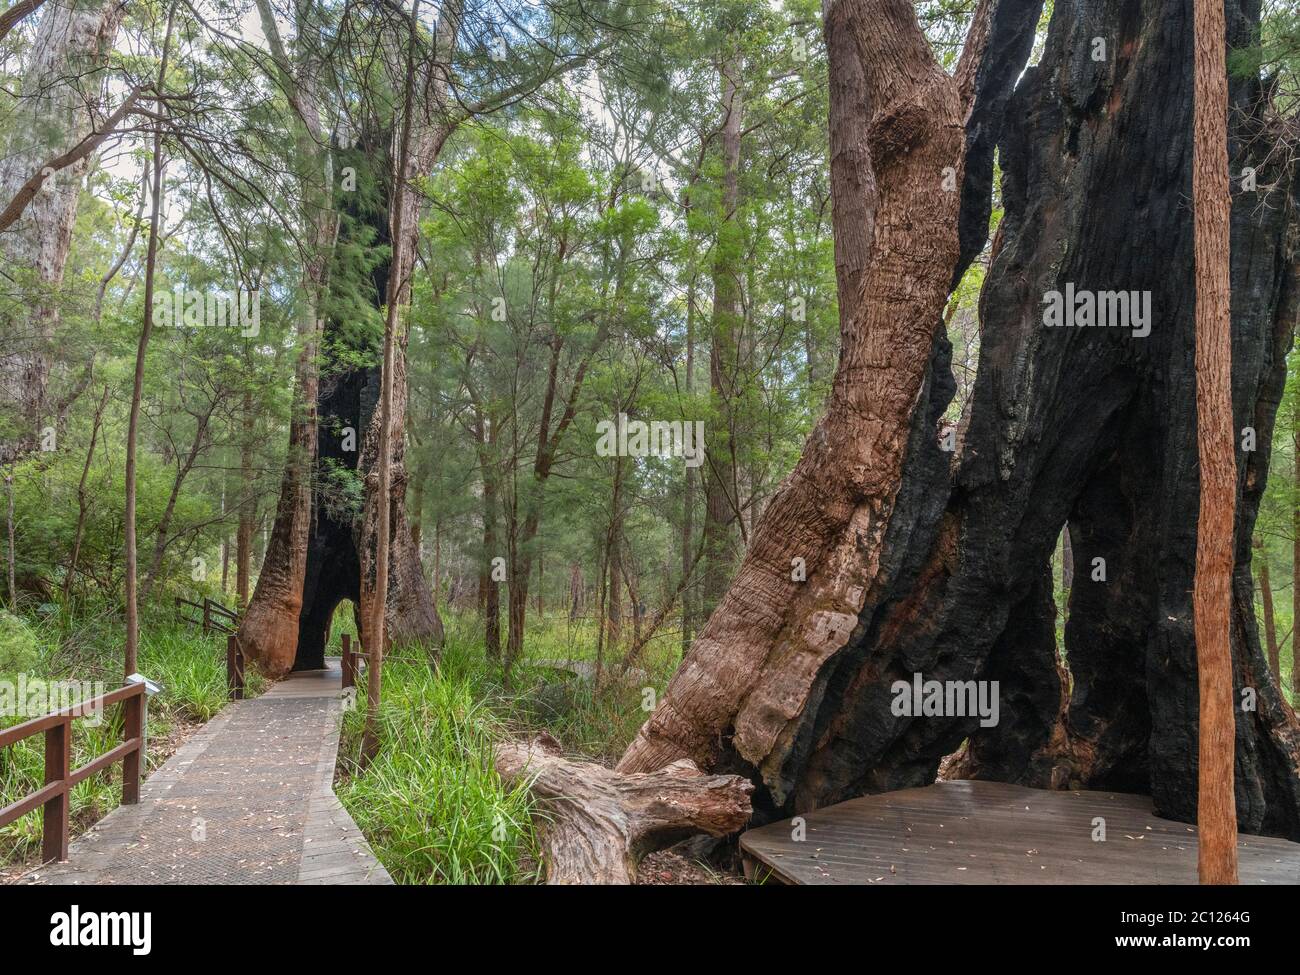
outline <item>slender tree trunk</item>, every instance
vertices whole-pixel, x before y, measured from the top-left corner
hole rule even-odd
[[[163,188],[162,127],[155,127],[152,157],[151,216],[146,262],[142,325],[135,361],[133,388],[128,425],[125,467],[125,513],[124,517],[126,625],[124,673],[128,676],[138,671],[139,625],[137,583],[138,566],[136,520],[136,468],[137,442],[146,354],[153,324],[153,307]],[[159,70],[159,88],[165,78],[175,6],[169,11]]]
[[[1259,583],[1263,606],[1267,655],[1271,672],[1281,688],[1282,679],[1279,648],[1277,636],[1273,595],[1270,578],[1270,567],[1266,549],[1261,540],[1257,539],[1252,543],[1255,553],[1254,559],[1258,567]]]
[[[409,287],[407,276],[415,261],[405,252],[409,238],[405,230],[407,182],[409,178],[410,148],[415,77],[415,55],[419,0],[414,0],[409,31],[400,143],[393,183],[392,230],[393,253],[388,285],[381,379],[378,473],[376,492],[376,544],[374,564],[375,578],[371,610],[366,631],[367,663],[367,711],[361,753],[369,760],[378,752],[378,723],[383,661],[385,649],[391,523],[390,514],[392,483],[393,400],[396,334],[403,326],[401,318]]]
[[[681,537],[681,556],[682,572],[686,574],[694,546],[697,468],[689,465],[683,465],[684,473],[683,515]],[[696,284],[697,276],[692,266],[688,285],[685,351],[685,391],[689,401],[693,398],[695,389],[695,348]],[[682,622],[681,633],[681,653],[683,657],[690,648],[695,626],[695,599],[696,585],[688,578],[682,590],[681,605]],[[690,210],[689,190],[684,199],[684,209],[689,216]],[[693,422],[693,417],[686,417],[683,422]]]
[[[85,463],[78,484],[78,514],[63,589],[64,603],[69,601],[73,583],[76,574],[89,504],[86,488],[104,412],[109,396],[110,388],[106,383],[95,413],[92,428],[92,434]]]
[[[253,493],[253,448],[254,422],[251,390],[246,390],[244,395],[242,417],[242,437],[240,447],[240,494],[236,544],[236,588],[238,608],[242,611],[248,606],[250,586],[252,546],[257,503]]]
[[[577,621],[580,614],[583,585],[583,578],[580,563],[575,562],[571,564],[570,583],[570,599],[569,620],[571,624]]]
[[[479,602],[484,619],[486,652],[489,660],[501,660],[500,619],[500,584],[496,577],[496,559],[501,558],[497,539],[498,493],[494,447],[494,425],[489,417],[478,414],[476,418],[476,434],[478,439],[482,489],[483,550],[479,575]]]
[[[205,445],[207,427],[211,416],[210,412],[199,420],[193,442],[183,461],[179,464],[167,502],[157,528],[154,546],[149,569],[146,574],[141,596],[144,601],[148,602],[161,571],[168,540],[168,534],[182,487]]]
[[[1300,406],[1293,408],[1292,422],[1293,478],[1292,526],[1293,534],[1291,661],[1290,681],[1293,701],[1300,706]]]
[[[16,612],[17,608],[16,575],[15,521],[14,508],[14,474],[15,466],[11,461],[10,468],[5,473],[5,481],[7,497],[7,517],[6,521],[7,535],[7,578],[10,608]]]
[[[736,476],[735,409],[738,348],[742,326],[740,311],[740,287],[736,260],[744,241],[737,213],[739,205],[739,176],[743,107],[742,81],[743,57],[738,42],[720,66],[723,120],[721,137],[722,179],[720,223],[713,267],[713,304],[710,343],[710,387],[717,420],[709,431],[709,444],[705,455],[706,487],[704,533],[707,545],[701,609],[704,616],[711,614],[726,590],[737,556],[738,486]]]
[[[1235,884],[1237,880],[1237,832],[1234,784],[1235,725],[1231,641],[1231,612],[1236,486],[1236,467],[1232,404],[1229,254],[1230,250],[1230,193],[1227,154],[1228,97],[1225,52],[1225,21],[1222,0],[1195,0],[1195,27],[1193,191],[1196,274],[1196,365],[1200,506],[1197,533],[1194,605],[1200,700],[1199,715],[1199,875],[1201,884]]]

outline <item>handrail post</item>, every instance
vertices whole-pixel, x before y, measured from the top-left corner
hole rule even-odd
[[[70,792],[66,784],[71,772],[71,716],[45,731],[45,784],[63,783],[62,791],[44,803],[44,817],[42,843],[42,857],[45,862],[56,860],[66,860],[68,856]]]
[[[354,662],[351,650],[350,634],[345,633],[341,635],[342,653],[342,659],[341,666],[342,670],[341,685],[344,689],[353,687],[355,683],[354,668]]]
[[[227,639],[227,667],[228,699],[233,700],[242,700],[244,687],[244,664],[242,650],[236,633],[229,633]]]
[[[205,596],[203,600],[202,633],[207,634],[210,630],[210,599]]]
[[[143,688],[139,692],[123,700],[124,740],[138,739],[138,746],[123,758],[123,773],[122,804],[127,805],[139,803],[142,757],[145,748],[146,694]]]

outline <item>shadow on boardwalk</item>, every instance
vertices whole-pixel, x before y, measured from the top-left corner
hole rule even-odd
[[[143,784],[139,805],[119,807],[72,844],[68,861],[33,869],[19,884],[392,884],[391,879],[331,790],[342,714],[339,661],[330,658],[326,670],[291,675],[259,698],[231,703]]]

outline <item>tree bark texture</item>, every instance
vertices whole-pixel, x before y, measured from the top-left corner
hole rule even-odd
[[[826,15],[832,78],[847,78],[835,30],[848,30],[856,43],[870,118],[866,132],[877,195],[874,226],[830,401],[796,468],[771,501],[733,584],[618,767],[641,772],[687,756],[705,770],[741,772],[756,780],[759,817],[810,809],[860,794],[930,783],[942,758],[970,738],[973,775],[1029,784],[1149,792],[1160,815],[1196,819],[1198,690],[1192,600],[1198,502],[1192,214],[1192,7],[1120,1],[1055,5],[1042,62],[1023,71],[1041,5],[1009,0],[986,4],[985,58],[957,70],[969,100],[963,112],[956,83],[935,68],[909,8],[886,0],[835,0]],[[1231,172],[1260,165],[1260,191],[1235,195],[1231,216],[1233,430],[1254,426],[1259,447],[1238,454],[1232,642],[1235,689],[1254,687],[1258,709],[1236,709],[1236,802],[1241,829],[1300,838],[1300,730],[1269,681],[1254,622],[1249,549],[1292,332],[1285,270],[1294,259],[1295,182],[1272,161],[1260,84],[1229,78]],[[940,315],[984,225],[994,144],[998,147],[1005,212],[983,289],[980,368],[954,453],[943,452],[934,433],[954,388]],[[905,717],[891,712],[891,685],[920,673],[928,680],[1000,680],[1002,721],[988,729],[971,717]],[[1047,328],[1043,295],[1067,286],[1095,291],[1150,291],[1150,335],[1137,339],[1125,328]],[[1064,641],[1070,681],[1063,679],[1055,638],[1050,557],[1068,520],[1075,568]],[[1259,11],[1232,9],[1226,26],[1229,46],[1246,43]],[[946,166],[956,167],[960,194],[940,193],[935,180]],[[807,582],[790,580],[794,557],[806,559]],[[837,220],[848,187],[832,182]],[[1088,58],[1096,36],[1106,40],[1105,59]]]

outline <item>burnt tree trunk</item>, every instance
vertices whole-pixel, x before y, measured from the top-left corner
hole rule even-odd
[[[955,84],[968,101],[964,154],[946,139],[957,118],[953,98],[915,55],[894,26],[903,14],[885,0],[834,0],[826,14],[832,78],[846,78],[835,31],[849,29],[856,42],[871,119],[865,132],[878,194],[870,251],[855,293],[866,298],[848,329],[831,402],[794,472],[770,504],[734,583],[619,767],[630,773],[689,756],[703,769],[743,772],[758,781],[759,816],[809,809],[860,794],[933,782],[940,760],[969,737],[973,775],[1038,785],[1149,792],[1160,814],[1193,822],[1197,792],[1197,668],[1191,603],[1198,505],[1191,196],[1192,6],[1103,0],[1088,7],[1056,3],[1041,64],[1023,71],[1040,4],[1007,0],[982,4],[984,58],[963,59]],[[1235,429],[1255,428],[1258,448],[1239,453],[1232,638],[1235,689],[1254,687],[1258,709],[1235,711],[1238,816],[1242,830],[1300,837],[1300,730],[1269,680],[1253,616],[1250,550],[1293,324],[1287,309],[1296,204],[1293,176],[1272,164],[1260,83],[1231,78],[1230,170],[1262,166],[1258,192],[1236,194],[1232,210],[1232,382]],[[936,442],[935,427],[954,390],[941,318],[944,289],[983,245],[994,144],[1003,173],[1004,216],[983,292],[980,367],[953,457]],[[1000,680],[1002,721],[981,729],[978,717],[894,715],[892,686],[919,673],[929,680]],[[1044,295],[1078,290],[1150,292],[1150,329],[1045,327]],[[1065,636],[1070,681],[1063,679],[1055,639],[1050,557],[1068,520],[1076,569]],[[945,166],[956,167],[960,187],[959,248],[947,235],[954,213],[926,177]],[[1259,13],[1233,7],[1227,26],[1229,46],[1247,43]],[[899,280],[930,301],[890,309]],[[806,590],[787,582],[792,557],[807,559]],[[914,336],[932,327],[919,360]],[[835,180],[837,231],[844,184]],[[908,267],[888,267],[902,247]]]

